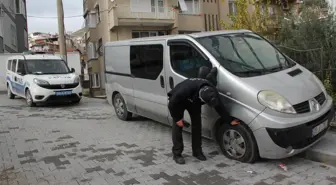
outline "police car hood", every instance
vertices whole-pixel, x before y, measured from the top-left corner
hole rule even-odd
[[[72,74],[72,73],[70,74],[56,74],[40,75],[36,76],[37,79],[45,80],[46,81],[50,83],[48,84],[70,84],[74,83],[75,77],[76,79],[76,74]]]

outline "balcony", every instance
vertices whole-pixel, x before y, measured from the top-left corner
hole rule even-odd
[[[118,5],[113,7],[109,13],[109,26],[111,30],[116,26],[169,26],[175,24],[176,12],[170,7],[160,7],[156,6],[142,7],[144,6],[138,7],[123,5]]]

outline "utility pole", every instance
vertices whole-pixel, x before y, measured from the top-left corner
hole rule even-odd
[[[58,23],[59,36],[58,38],[60,53],[64,60],[65,60],[67,64],[67,54],[65,38],[64,20],[64,16],[63,5],[62,0],[57,0],[57,5]]]

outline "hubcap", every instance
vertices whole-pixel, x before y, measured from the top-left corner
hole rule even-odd
[[[231,156],[235,158],[239,158],[243,157],[246,151],[246,144],[244,139],[241,134],[234,130],[230,129],[226,131],[223,136],[223,141],[224,147],[228,154]]]
[[[124,105],[123,101],[119,98],[118,97],[115,101],[115,106],[116,112],[119,116],[123,116],[124,114]]]
[[[29,91],[28,91],[26,96],[26,100],[29,105],[30,105],[32,101],[31,96]]]

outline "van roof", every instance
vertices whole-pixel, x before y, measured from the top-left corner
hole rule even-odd
[[[188,34],[170,35],[161,36],[149,37],[132,39],[116,41],[108,42],[105,43],[105,46],[109,46],[120,45],[128,44],[137,42],[150,41],[156,41],[172,39],[172,38],[179,39],[191,37],[196,38],[204,37],[214,35],[225,34],[238,33],[251,32],[250,30],[246,30],[240,29],[242,30],[229,30],[213,31],[203,32],[199,32]]]
[[[24,54],[20,55],[16,55],[8,58],[8,60],[18,59],[35,60],[47,59],[51,60],[62,59],[60,56],[48,54],[33,54],[35,55],[27,54]]]

